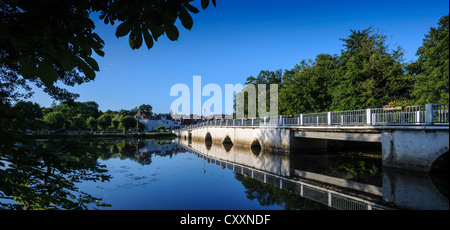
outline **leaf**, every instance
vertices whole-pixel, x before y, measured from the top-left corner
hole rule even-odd
[[[94,59],[90,57],[85,57],[84,60],[89,64],[92,69],[92,70],[97,71],[99,71],[99,67],[95,59]]]
[[[139,49],[142,45],[142,35],[139,29],[136,28],[132,30],[129,37],[129,44],[132,49]]]
[[[132,26],[125,21],[125,22],[122,23],[117,27],[115,35],[119,38],[120,37],[122,37],[126,35],[132,30]]]
[[[27,79],[32,78],[36,75],[36,63],[31,59],[27,59],[22,62],[22,66],[20,68],[20,72],[23,77]]]
[[[103,57],[105,55],[104,51],[98,49],[94,49],[95,53],[100,56]]]
[[[191,16],[185,8],[181,7],[179,13],[179,17],[182,24],[186,29],[191,30],[191,29],[193,25],[193,20]]]
[[[160,36],[164,33],[164,30],[162,26],[160,25],[150,24],[150,27],[149,28],[155,41],[157,41]]]
[[[148,49],[152,48],[153,44],[154,44],[153,39],[148,30],[146,29],[145,29],[141,32],[143,32],[143,35],[145,43]]]
[[[187,4],[186,7],[186,9],[195,14],[199,13],[199,10],[195,7],[189,4]]]
[[[76,65],[72,55],[68,50],[59,50],[61,51],[57,52],[57,56],[58,60],[62,67],[65,71],[70,71],[74,69]]]
[[[51,63],[48,59],[49,58],[45,58],[42,62],[40,62],[37,70],[37,74],[41,81],[48,87],[52,86],[54,82],[56,82],[58,75],[56,71],[53,67],[52,61]]]
[[[207,8],[209,4],[209,0],[201,0],[201,6],[204,10],[205,9]]]
[[[82,71],[88,79],[93,80],[95,79],[95,73],[93,69],[80,58],[78,58],[77,62],[81,68]]]
[[[173,41],[177,40],[179,36],[179,32],[177,28],[175,27],[177,26],[172,25],[168,25],[167,27],[167,25],[163,28],[165,28],[165,31],[168,38],[172,41]]]

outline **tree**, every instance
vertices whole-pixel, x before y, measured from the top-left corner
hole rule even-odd
[[[62,129],[66,121],[65,117],[64,117],[63,113],[59,112],[51,112],[44,116],[44,120],[50,130],[53,130]]]
[[[265,99],[266,111],[272,108],[270,104],[271,100],[271,96],[270,84],[278,84],[278,91],[282,82],[282,70],[271,71],[267,70],[262,70],[256,78],[252,76],[247,78],[245,84],[246,86],[243,91],[238,93],[236,97],[235,104],[235,108],[237,108],[243,104],[244,110],[244,114],[250,118],[252,114],[249,110],[249,108],[254,108],[256,111],[256,117],[265,116],[265,114],[259,114],[259,109],[260,99],[261,101]],[[253,86],[255,89],[255,98],[248,98],[254,96],[246,90]],[[259,91],[259,85],[266,85],[266,91]],[[274,108],[274,109],[278,111],[278,108]],[[242,98],[242,93],[244,95]]]
[[[120,122],[119,120],[112,120],[112,124],[115,130],[117,130],[119,126]]]
[[[124,133],[129,130],[136,127],[136,123],[137,121],[134,117],[130,116],[123,116],[120,122],[123,128]]]
[[[144,112],[150,114],[152,113],[152,106],[148,104],[143,104],[139,106],[139,109]]]
[[[449,99],[449,16],[445,15],[439,20],[437,28],[431,27],[429,33],[425,35],[422,46],[418,48],[416,54],[418,57],[417,61],[411,63],[408,67],[408,71],[411,75],[411,78],[413,82],[413,88],[411,94],[414,104],[441,103],[448,103]]]
[[[108,114],[106,113],[102,115],[97,119],[98,126],[100,126],[100,127],[103,131],[107,129],[111,124],[111,120],[112,120],[111,116]]]
[[[100,69],[96,61],[92,56],[93,52],[102,57],[104,56],[104,41],[94,32],[95,22],[90,18],[92,13],[98,13],[105,24],[119,24],[114,35],[118,37],[128,36],[129,46],[133,49],[139,49],[144,42],[149,50],[161,35],[165,35],[172,41],[177,40],[180,35],[175,23],[179,18],[182,26],[189,30],[193,27],[192,15],[200,11],[191,4],[192,0],[183,0],[179,1],[171,0],[164,1],[156,0],[138,0],[131,3],[121,0],[113,1],[86,0],[72,1],[42,0],[34,1],[0,1],[0,68],[8,73],[8,81],[17,85],[23,85],[25,82],[17,82],[18,79],[25,79],[39,87],[43,87],[45,92],[57,100],[73,101],[78,95],[56,86],[57,80],[68,86],[80,84],[94,80],[96,71]],[[210,0],[201,0],[202,9],[207,9]],[[211,0],[215,7],[217,0]],[[2,88],[2,92],[9,92]]]
[[[138,129],[141,133],[142,132],[144,131],[146,127],[145,124],[139,122],[138,125]]]
[[[335,77],[336,66],[338,62],[338,57],[327,54],[319,54],[314,61],[310,60],[309,61],[303,60],[300,64],[295,66],[292,70],[285,72],[284,79],[284,87],[281,88],[279,97],[280,103],[280,112],[283,114],[295,114],[327,111],[331,103],[331,97],[330,90],[332,81]]]
[[[364,30],[351,30],[349,37],[345,39],[341,39],[344,43],[344,48],[341,53],[331,91],[332,97],[331,110],[347,110],[365,108],[377,108],[381,107],[391,100],[400,99],[404,99],[409,89],[408,83],[404,73],[402,62],[403,52],[400,46],[391,51],[386,43],[386,36],[374,32],[373,28],[369,28]]]
[[[91,116],[92,117],[90,117],[86,120],[86,124],[87,126],[91,131],[91,132],[95,129],[97,128],[97,124],[98,124],[96,119],[95,118]]]
[[[161,132],[165,131],[165,127],[163,126],[159,126],[155,129],[160,132]]]
[[[74,116],[69,120],[70,124],[70,128],[73,130],[84,130],[86,127],[86,120],[84,115],[82,114],[77,114],[79,115]]]
[[[28,101],[18,101],[13,107],[13,109],[17,111],[17,113],[15,117],[15,122],[22,124],[24,128],[36,130],[42,128],[42,123],[41,119],[43,116],[41,108],[39,104]]]

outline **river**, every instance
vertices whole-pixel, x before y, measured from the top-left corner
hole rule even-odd
[[[386,169],[381,166],[381,154],[377,147],[373,148],[353,146],[349,149],[332,146],[325,152],[272,152],[259,149],[239,148],[235,146],[209,145],[202,142],[189,142],[178,139],[162,140],[111,140],[88,140],[44,142],[38,142],[33,150],[45,155],[41,160],[31,161],[27,167],[22,163],[2,161],[2,175],[12,184],[3,186],[3,197],[0,202],[3,208],[20,209],[89,209],[112,210],[283,210],[287,209],[302,210],[387,210],[395,209],[422,210],[448,210],[448,174],[437,173],[400,172]],[[23,176],[28,172],[29,178]],[[57,154],[51,155],[54,150]]]

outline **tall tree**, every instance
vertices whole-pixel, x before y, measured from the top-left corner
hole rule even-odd
[[[449,99],[449,16],[445,15],[439,20],[437,28],[431,27],[429,33],[425,35],[422,46],[418,48],[416,54],[418,57],[417,61],[411,63],[408,67],[408,71],[412,75],[413,89],[411,95],[415,104],[438,103],[448,103]]]
[[[112,119],[110,115],[106,113],[102,115],[97,119],[98,126],[100,126],[100,127],[103,131],[107,129],[111,124]]]
[[[95,120],[95,118],[91,116],[92,117],[89,117],[86,121],[86,125],[91,131],[92,132],[95,128],[96,130],[98,123],[96,118]]]
[[[50,112],[50,113],[44,116],[44,120],[47,124],[50,130],[55,130],[63,128],[66,120],[62,112]]]
[[[332,91],[333,101],[332,99],[331,109],[336,110],[345,110],[365,108],[375,108],[380,107],[393,99],[402,99],[407,93],[409,88],[402,64],[403,52],[400,46],[390,51],[386,39],[386,35],[375,33],[372,27],[364,30],[352,30],[348,38],[342,39],[344,48],[341,53],[337,71],[335,77]]]
[[[146,113],[150,114],[152,113],[152,109],[153,109],[151,105],[147,104],[143,104],[138,107],[141,111],[142,111]]]
[[[122,118],[120,122],[121,124],[124,129],[124,133],[129,130],[136,127],[137,121],[134,117],[130,116],[126,116],[122,117]]]
[[[278,92],[282,83],[283,77],[283,73],[281,69],[275,71],[263,70],[258,74],[256,78],[251,76],[246,79],[245,86],[243,91],[238,93],[237,94],[235,102],[235,109],[236,109],[243,104],[244,110],[244,114],[249,115],[249,119],[251,117],[251,113],[249,113],[249,108],[256,109],[256,117],[265,116],[264,114],[259,114],[259,107],[260,103],[265,103],[266,107],[266,111],[262,112],[270,111],[273,106],[276,111],[276,114],[278,114],[278,108],[274,105],[271,106],[271,84],[276,85]],[[249,98],[254,96],[245,89],[254,87],[255,91],[255,98]],[[260,90],[259,85],[265,85],[266,90]],[[261,102],[265,99],[265,102]],[[273,97],[272,99],[273,103],[274,101]],[[238,97],[243,95],[243,97]]]
[[[86,120],[85,115],[81,114],[77,114],[76,116],[71,117],[69,121],[70,125],[70,128],[73,130],[85,130],[86,126]]]
[[[284,72],[284,85],[280,92],[280,112],[284,114],[293,114],[317,112],[326,111],[330,106],[332,97],[330,93],[331,84],[335,78],[335,72],[338,61],[338,57],[327,54],[319,54],[314,61],[311,60],[307,61],[303,60],[300,64],[295,66],[292,70]]]

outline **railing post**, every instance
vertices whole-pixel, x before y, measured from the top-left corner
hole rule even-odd
[[[332,123],[332,112],[327,112],[327,125],[331,125]]]
[[[366,109],[366,123],[367,125],[371,125],[372,123],[372,111],[369,107],[369,109]]]
[[[283,117],[284,116],[280,115],[280,121],[279,123],[282,127],[284,123],[283,121]]]
[[[303,125],[304,123],[304,115],[302,114],[300,114],[299,119],[299,125]]]
[[[425,121],[426,125],[433,125],[434,123],[434,117],[433,104],[426,104],[425,107]]]
[[[421,120],[421,111],[416,111],[415,117],[416,115],[415,119],[416,118],[415,120],[416,124],[420,124]]]

